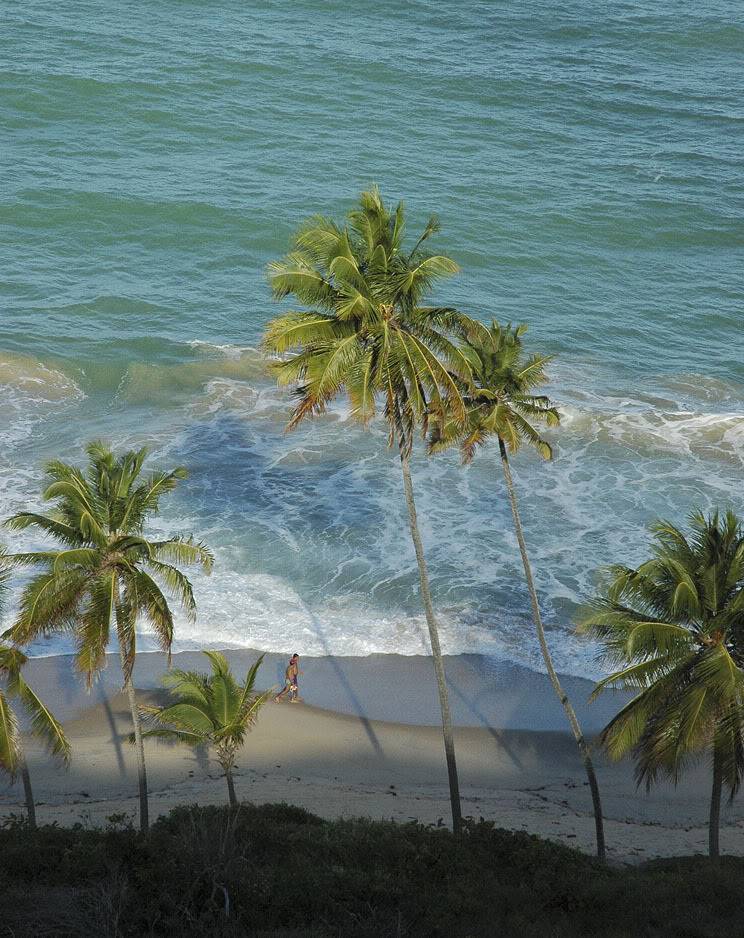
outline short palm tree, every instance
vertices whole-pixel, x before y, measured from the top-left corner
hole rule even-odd
[[[23,678],[22,670],[28,659],[19,649],[11,646],[0,646],[0,673],[5,679],[5,691],[0,690],[0,767],[14,780],[17,774],[21,774],[26,802],[28,822],[31,829],[36,829],[36,812],[31,780],[17,719],[12,703],[20,704],[30,718],[30,733],[43,743],[49,753],[65,765],[69,763],[70,747],[61,725],[36,693]]]
[[[255,692],[256,675],[263,660],[263,654],[250,669],[242,686],[237,682],[224,656],[216,651],[204,651],[211,664],[211,676],[195,671],[173,670],[166,673],[163,679],[170,692],[171,700],[165,707],[140,707],[142,714],[154,727],[144,730],[143,737],[157,737],[185,743],[191,746],[210,746],[215,748],[217,761],[224,771],[231,806],[237,806],[233,775],[236,751],[244,744],[246,735],[253,726],[261,708],[271,695],[272,689],[263,693]]]
[[[470,366],[449,334],[460,315],[450,308],[422,305],[435,280],[458,270],[451,258],[426,251],[426,242],[440,227],[432,217],[412,247],[404,246],[404,211],[401,203],[391,213],[376,189],[361,194],[359,205],[340,226],[325,217],[314,217],[299,229],[291,254],[269,267],[269,278],[275,298],[295,297],[306,309],[282,314],[268,324],[263,347],[281,358],[275,364],[279,383],[296,385],[298,401],[288,426],[294,427],[304,418],[324,412],[329,402],[344,391],[350,400],[353,418],[365,425],[373,418],[381,399],[389,429],[389,443],[398,447],[410,528],[418,566],[421,595],[426,616],[439,695],[454,831],[461,828],[460,798],[447,687],[424,552],[417,521],[410,465],[415,428],[426,429],[430,409],[446,406],[455,419],[465,419],[464,403],[456,375],[467,374]]]
[[[630,688],[639,692],[610,722],[600,737],[612,758],[620,758],[630,753],[636,761],[636,779],[650,788],[662,774],[675,782],[689,761],[707,752],[711,755],[712,775],[709,833],[710,857],[718,857],[721,794],[724,784],[733,798],[738,790],[744,770],[744,537],[741,524],[733,513],[705,515],[698,511],[691,516],[688,535],[666,520],[653,524],[653,557],[636,568],[617,566],[611,568],[611,579],[604,593],[594,600],[580,624],[603,642],[608,660],[620,668],[597,684],[595,695],[609,688]]]
[[[25,645],[40,636],[58,632],[73,633],[77,646],[76,665],[91,684],[94,675],[105,665],[105,654],[114,628],[137,742],[141,830],[147,831],[149,822],[146,770],[140,720],[132,678],[136,654],[136,624],[143,620],[150,625],[163,651],[170,653],[173,637],[173,619],[166,593],[175,598],[192,618],[196,611],[191,584],[178,566],[197,563],[210,571],[213,557],[206,547],[189,539],[148,540],[143,533],[147,522],[158,510],[161,498],[173,490],[186,475],[184,468],[144,475],[142,471],[147,452],[145,448],[115,456],[103,443],[95,442],[87,446],[88,464],[86,470],[55,459],[46,466],[47,485],[42,496],[56,505],[50,514],[21,512],[6,523],[14,529],[34,528],[63,545],[58,549],[12,555],[15,562],[41,568],[25,587],[17,620],[6,635],[16,644]]]
[[[585,767],[593,801],[598,856],[604,860],[605,850],[602,813],[599,789],[590,752],[574,710],[555,669],[546,636],[528,555],[510,466],[509,453],[516,453],[524,443],[531,446],[545,459],[552,458],[552,449],[533,424],[538,421],[551,426],[559,424],[559,414],[548,398],[535,392],[546,379],[546,366],[551,359],[541,355],[526,356],[521,339],[527,326],[502,326],[495,322],[488,326],[472,320],[461,322],[463,342],[462,349],[471,364],[471,382],[463,390],[466,409],[466,420],[453,419],[446,409],[432,416],[429,446],[433,453],[454,445],[459,447],[464,463],[470,463],[478,448],[494,440],[498,442],[500,457],[540,648],[551,683],[565,712]]]

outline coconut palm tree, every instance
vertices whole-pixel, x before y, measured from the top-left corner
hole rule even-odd
[[[344,391],[350,400],[352,417],[364,425],[372,419],[381,400],[389,430],[389,444],[398,447],[411,535],[417,561],[421,595],[427,622],[440,701],[454,831],[460,831],[461,815],[457,769],[446,680],[424,552],[417,519],[410,465],[415,428],[426,429],[430,409],[446,406],[455,420],[466,415],[457,374],[466,375],[470,366],[449,334],[460,318],[452,308],[423,305],[423,300],[437,279],[456,272],[457,266],[450,258],[426,251],[427,240],[440,229],[436,218],[431,218],[411,248],[404,245],[404,211],[402,203],[390,212],[376,189],[361,194],[359,204],[341,225],[318,215],[300,227],[290,254],[269,266],[269,277],[275,299],[294,296],[305,309],[280,315],[267,326],[263,348],[280,357],[274,364],[280,384],[296,385],[297,403],[288,425],[291,429],[307,417],[323,413],[330,401]]]
[[[56,505],[51,513],[20,512],[6,523],[13,529],[33,528],[59,542],[61,548],[12,555],[14,562],[40,568],[24,589],[17,619],[6,635],[14,642],[24,646],[41,635],[72,632],[77,643],[76,666],[91,686],[93,677],[105,664],[105,654],[114,628],[137,744],[141,831],[147,832],[149,822],[146,770],[140,720],[132,678],[136,654],[136,626],[139,621],[147,621],[163,651],[169,655],[173,638],[173,617],[166,594],[178,601],[190,618],[196,614],[191,584],[178,566],[197,563],[209,572],[213,556],[205,546],[190,539],[148,540],[143,533],[147,522],[158,510],[161,498],[173,490],[187,474],[183,468],[143,475],[143,465],[148,451],[144,448],[117,456],[100,441],[87,446],[88,464],[85,470],[56,459],[46,466],[47,485],[42,496]]]
[[[552,458],[552,449],[533,424],[539,422],[552,426],[559,424],[559,414],[548,398],[535,392],[546,379],[545,369],[551,358],[541,355],[526,355],[521,341],[527,326],[502,326],[495,322],[488,326],[472,320],[462,320],[463,351],[471,364],[471,382],[462,390],[467,413],[464,423],[450,415],[446,410],[432,414],[429,448],[434,452],[457,445],[466,464],[472,461],[478,448],[492,441],[497,443],[539,644],[549,678],[564,711],[578,746],[588,779],[593,802],[598,857],[605,859],[605,848],[600,794],[590,751],[571,703],[555,670],[545,632],[523,531],[508,454],[517,452],[524,443],[530,446],[546,459]]]
[[[225,773],[230,805],[235,808],[238,803],[235,792],[233,774],[236,752],[244,744],[246,735],[254,725],[261,708],[271,695],[273,689],[259,694],[254,690],[256,676],[263,659],[263,654],[249,670],[243,685],[238,684],[224,656],[216,651],[204,651],[210,662],[212,674],[208,675],[195,671],[175,670],[165,673],[163,681],[170,691],[171,702],[163,707],[141,707],[140,712],[153,727],[142,732],[144,737],[157,737],[185,743],[191,746],[211,746],[215,748],[217,761]]]
[[[721,794],[725,785],[732,800],[739,788],[744,770],[744,532],[734,512],[704,514],[698,511],[691,515],[687,534],[668,521],[657,521],[651,528],[654,538],[652,558],[636,568],[614,566],[606,590],[591,603],[580,625],[602,641],[608,661],[620,668],[597,684],[595,696],[608,688],[624,688],[639,691],[604,728],[601,738],[610,756],[617,759],[631,753],[636,762],[636,780],[649,788],[663,775],[675,782],[690,761],[708,752],[713,766],[709,824],[709,854],[718,858]]]
[[[5,691],[0,690],[0,767],[13,781],[19,772],[22,779],[27,808],[28,823],[31,829],[36,829],[36,813],[31,781],[18,722],[12,703],[20,704],[30,718],[30,733],[43,743],[49,753],[67,766],[70,758],[70,747],[61,725],[37,694],[24,679],[22,670],[28,659],[19,649],[9,646],[0,646],[0,673],[5,679]]]

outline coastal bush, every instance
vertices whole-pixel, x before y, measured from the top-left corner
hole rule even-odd
[[[744,934],[744,913],[740,900],[744,858],[723,858],[716,868],[703,857],[659,862],[636,868],[612,869],[577,851],[530,835],[502,830],[487,822],[468,822],[463,838],[454,838],[448,829],[360,820],[324,821],[300,809],[286,805],[244,806],[237,808],[182,806],[156,822],[147,838],[131,830],[44,827],[35,832],[16,824],[0,830],[0,888],[6,898],[3,924],[8,935],[69,936],[243,938],[247,935],[277,938],[328,938],[352,934],[360,938],[417,938],[421,936],[550,938],[700,938]]]

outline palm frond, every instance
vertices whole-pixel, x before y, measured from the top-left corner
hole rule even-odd
[[[6,520],[5,525],[9,528],[15,530],[22,530],[32,526],[36,526],[45,533],[50,535],[60,542],[71,547],[78,547],[86,542],[79,530],[72,526],[54,518],[42,514],[31,512],[21,512]],[[32,556],[27,554],[17,556]]]
[[[634,569],[619,565],[610,569],[610,581],[584,614],[582,626],[602,641],[608,658],[625,666],[596,685],[595,695],[608,687],[636,687],[642,692],[605,727],[601,739],[611,756],[634,755],[637,781],[650,787],[663,775],[676,783],[688,764],[706,752],[713,752],[731,794],[738,790],[744,771],[744,653],[740,637],[744,632],[742,528],[733,514],[694,512],[687,534],[666,519],[653,523],[652,557]]]
[[[43,635],[69,630],[76,618],[81,597],[84,593],[88,580],[87,576],[76,570],[59,572],[45,571],[32,578],[22,593],[18,614],[8,633],[14,642],[24,646]]]
[[[21,751],[19,730],[16,716],[6,695],[0,689],[0,768],[10,776],[11,782],[15,779],[20,763]]]
[[[8,682],[8,693],[19,700],[31,718],[31,731],[34,736],[41,741],[50,754],[61,761],[66,767],[69,763],[71,754],[71,748],[61,724],[46,705],[26,682],[20,672],[16,671],[10,678]]]
[[[173,728],[200,737],[202,741],[207,740],[214,730],[214,725],[208,714],[201,708],[193,704],[180,701],[151,713],[151,718],[159,724],[166,728]]]
[[[197,542],[190,538],[186,539],[173,537],[165,541],[150,542],[149,546],[153,557],[157,560],[186,566],[200,565],[208,574],[213,569],[214,561],[214,554],[207,545],[201,542]]]

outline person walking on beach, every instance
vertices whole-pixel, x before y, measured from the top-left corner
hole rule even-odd
[[[302,673],[299,669],[299,655],[295,653],[292,656],[285,671],[285,685],[283,689],[274,699],[277,703],[281,701],[285,694],[289,693],[289,699],[290,703],[297,703],[299,699],[298,676]]]

